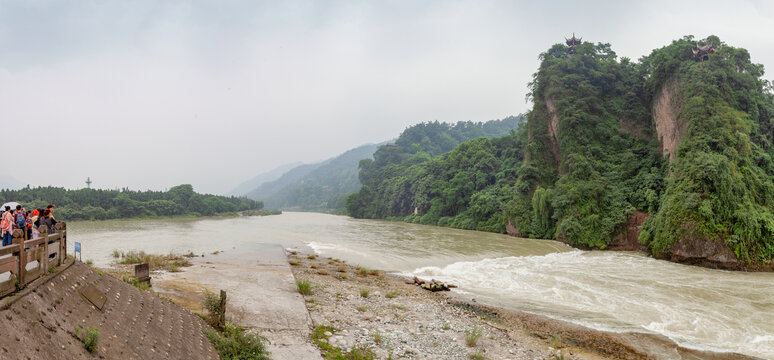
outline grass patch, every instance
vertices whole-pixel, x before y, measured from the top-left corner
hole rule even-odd
[[[126,272],[122,274],[122,279],[124,282],[134,286],[140,290],[145,291],[149,290],[150,286],[148,282],[142,282],[138,279],[134,277],[129,276]]]
[[[290,260],[289,263],[290,265],[295,266],[299,266],[300,264],[300,262],[294,260]]]
[[[360,296],[364,298],[368,298],[370,295],[370,290],[366,289],[360,289]]]
[[[389,299],[392,299],[398,296],[399,296],[399,292],[395,291],[390,291],[385,294],[385,297]]]
[[[219,250],[217,250],[211,253],[212,255],[216,255],[220,253],[221,251]]]
[[[312,292],[312,284],[309,280],[303,279],[296,279],[296,284],[299,292],[303,295],[310,295]]]
[[[396,309],[399,310],[406,311],[409,309],[406,306],[402,305],[394,304],[390,304],[390,308]]]
[[[93,266],[93,260],[91,259],[87,259],[85,263],[86,265]]]
[[[315,254],[311,254],[313,255],[309,255],[308,254],[307,259],[313,260],[317,258],[318,256]]]
[[[384,338],[382,334],[377,330],[378,331],[374,332],[373,337],[374,343],[376,343],[378,345],[382,344],[384,342]]]
[[[352,349],[348,352],[342,349],[329,344],[328,341],[329,336],[325,334],[327,332],[333,334],[335,334],[337,330],[330,326],[316,326],[311,336],[314,343],[320,348],[323,358],[327,360],[373,360],[374,356],[373,352],[366,348],[362,347],[357,347]]]
[[[326,270],[322,269],[320,270],[318,270],[317,273],[319,275],[330,275],[330,272]]]
[[[481,350],[477,350],[473,352],[469,354],[468,353],[468,358],[472,360],[485,360],[486,358]]]
[[[368,309],[368,307],[366,306],[358,306],[356,309],[360,312],[366,312]]]
[[[368,269],[362,267],[358,267],[356,268],[358,276],[364,277],[368,275]]]
[[[122,252],[120,255],[120,260],[115,261],[118,264],[135,264],[148,263],[151,271],[156,270],[165,270],[173,272],[180,271],[181,267],[191,266],[191,262],[183,256],[172,254],[172,253],[165,255],[148,254],[143,251],[131,251],[126,253]]]
[[[481,337],[483,335],[482,330],[481,328],[476,325],[474,325],[471,329],[467,330],[465,330],[465,342],[467,346],[472,347],[476,346],[477,342]]]
[[[265,348],[263,342],[265,339],[258,335],[244,330],[244,328],[228,324],[222,333],[209,329],[202,330],[219,354],[221,359],[239,359],[262,360],[269,360],[268,353]]]
[[[316,264],[312,264],[311,263],[310,268],[314,269],[318,269],[320,267]]]
[[[445,330],[450,330],[451,327],[450,326],[448,323],[446,323],[442,326],[442,330],[447,331]]]
[[[347,271],[348,269],[349,268],[345,265],[341,264],[337,266],[337,271],[342,273]]]
[[[97,345],[99,338],[99,330],[96,328],[80,328],[79,326],[75,326],[75,336],[82,342],[84,347],[89,353],[93,353],[97,349]]]
[[[112,252],[112,257],[115,258],[119,258],[120,256],[120,252],[116,249],[115,248]]]

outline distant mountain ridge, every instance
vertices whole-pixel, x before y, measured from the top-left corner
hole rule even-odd
[[[346,195],[357,190],[360,186],[357,176],[358,164],[360,160],[371,157],[380,144],[368,144],[347,151],[336,157],[312,164],[304,164],[291,169],[275,180],[263,183],[245,195],[252,199],[263,199],[264,203],[269,202],[268,208],[275,209],[291,209],[321,211],[329,211],[339,208],[343,208],[343,202]]]
[[[228,195],[237,196],[243,196],[265,183],[279,179],[283,175],[290,170],[303,164],[300,162],[295,162],[286,164],[273,169],[267,172],[262,173],[242,183],[234,188]]]

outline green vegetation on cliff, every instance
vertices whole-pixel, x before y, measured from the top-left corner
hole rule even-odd
[[[523,126],[503,138],[463,140],[454,149],[448,136],[416,136],[407,130],[395,146],[379,148],[373,161],[361,161],[360,179],[364,187],[346,201],[351,216],[370,218],[395,218],[422,223],[503,232],[510,221],[511,231],[521,236],[564,240],[577,247],[605,249],[630,229],[643,225],[638,240],[654,254],[680,261],[707,262],[726,267],[770,266],[774,253],[774,97],[770,83],[762,79],[763,66],[751,63],[748,51],[722,43],[715,35],[696,42],[690,35],[654,52],[636,62],[617,56],[609,44],[578,44],[573,55],[560,43],[540,55],[541,63],[529,87],[534,106]],[[703,62],[693,56],[692,49],[711,44],[714,49]],[[632,223],[632,219],[643,219],[650,214],[644,224]]]
[[[483,123],[461,122],[454,125],[436,122],[420,124],[406,129],[395,143],[380,147],[374,155],[374,160],[363,160],[360,164],[360,177],[363,187],[347,199],[347,209],[350,215],[361,218],[390,218],[399,217],[412,222],[500,232],[505,231],[503,206],[509,206],[510,186],[516,181],[516,172],[521,162],[521,146],[526,138],[523,130],[515,131],[522,117],[510,117],[505,119]]]
[[[769,82],[762,79],[764,67],[750,62],[750,54],[745,50],[724,44],[714,35],[703,41],[716,49],[708,61],[698,62],[691,58],[692,38],[688,37],[657,50],[641,61],[647,76],[647,87],[655,97],[655,91],[675,83],[680,110],[677,119],[686,129],[665,179],[666,187],[658,210],[646,222],[639,239],[658,255],[671,255],[673,247],[697,241],[719,242],[727,246],[738,260],[745,264],[758,264],[774,259],[774,160],[774,99]]]
[[[68,220],[96,220],[141,217],[187,215],[212,215],[247,210],[257,210],[263,207],[262,202],[242,197],[228,197],[195,193],[191,185],[186,184],[173,187],[167,191],[145,191],[86,189],[74,190],[52,187],[25,188],[17,190],[0,190],[0,204],[9,201],[19,202],[29,210],[37,208],[45,208],[49,203],[56,206],[55,215],[57,219]]]

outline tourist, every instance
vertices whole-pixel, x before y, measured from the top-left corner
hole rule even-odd
[[[51,215],[51,211],[48,209],[44,209],[42,218],[39,218],[38,221],[39,222],[38,231],[45,229],[47,234],[52,234],[55,228],[56,221]]]
[[[47,205],[46,209],[50,211],[50,216],[53,220],[54,218],[54,212],[55,206],[52,204],[48,204],[50,205]]]
[[[27,221],[25,212],[21,205],[17,205],[14,216],[14,228],[17,229],[22,230],[23,233],[21,238],[26,239],[27,237],[27,231],[26,227]]]
[[[2,235],[2,246],[12,245],[13,220],[13,216],[11,211],[10,206],[6,206],[3,214],[2,215],[2,220],[0,220],[0,227]]]
[[[26,213],[26,231],[27,231],[26,235],[25,240],[30,240],[32,236],[32,222],[34,221],[31,216],[31,211],[27,210]]]

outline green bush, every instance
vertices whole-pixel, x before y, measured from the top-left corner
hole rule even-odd
[[[78,339],[82,342],[84,347],[88,352],[93,353],[97,349],[97,345],[99,338],[99,332],[97,328],[81,328],[77,325],[75,328],[75,334]]]
[[[312,284],[309,280],[303,279],[296,279],[296,284],[299,292],[303,295],[310,295],[312,292]]]
[[[269,359],[269,354],[262,342],[266,340],[258,335],[247,331],[243,328],[229,324],[224,329],[223,334],[211,329],[205,329],[204,332],[217,351],[221,359],[226,360],[265,360]]]

